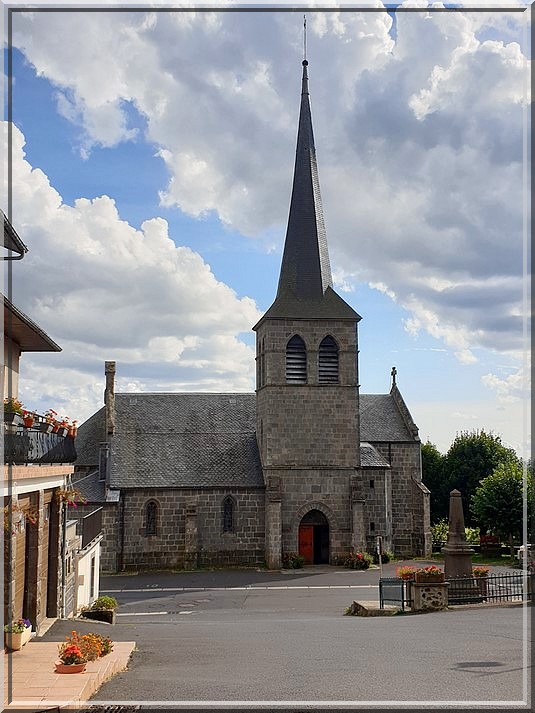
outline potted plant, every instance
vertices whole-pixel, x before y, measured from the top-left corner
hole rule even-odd
[[[301,555],[295,552],[284,552],[282,558],[282,565],[284,569],[302,569],[305,563],[305,558]]]
[[[58,432],[57,430],[58,435],[63,436],[63,437],[67,436],[69,429],[71,425],[70,420],[68,417],[64,416],[59,420],[58,428]]]
[[[351,569],[360,570],[365,570],[369,568],[373,561],[372,557],[369,553],[365,552],[351,552],[346,559],[344,563],[344,566]]]
[[[19,425],[22,423],[22,419],[24,412],[23,404],[17,399],[13,397],[8,398],[4,398],[4,422],[13,424],[14,425]]]
[[[82,495],[80,491],[71,486],[66,487],[68,488],[58,489],[57,494],[58,500],[63,503],[67,506],[71,506],[77,508],[77,504],[85,504],[87,501]]]
[[[35,419],[35,414],[24,409],[23,414],[23,423],[25,428],[30,428],[33,426]]]
[[[415,570],[415,583],[444,583],[444,571],[435,565],[431,565],[426,567]]]
[[[485,599],[487,595],[487,579],[489,571],[489,567],[483,566],[473,566],[472,569],[472,573],[477,583],[480,593]]]
[[[39,516],[39,512],[37,508],[31,505],[22,507],[15,501],[3,507],[4,517],[4,532],[11,532],[12,536],[24,531],[21,524],[25,521],[31,524],[36,524]]]
[[[85,670],[87,660],[79,646],[67,640],[67,641],[59,645],[59,660],[55,662],[55,669],[57,673],[80,673]]]
[[[414,581],[415,575],[417,568],[412,566],[400,566],[396,568],[396,577],[402,579],[406,581]]]
[[[4,626],[5,638],[5,645],[12,650],[21,650],[23,646],[27,643],[31,636],[32,628],[31,622],[27,619],[21,618],[10,623]]]
[[[485,534],[480,537],[480,554],[491,557],[501,557],[501,545],[500,541],[498,537],[492,534]]]
[[[114,624],[116,617],[116,610],[118,606],[118,602],[114,597],[104,596],[99,596],[88,609],[84,609],[81,613],[83,617]]]

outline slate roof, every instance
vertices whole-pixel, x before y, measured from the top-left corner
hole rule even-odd
[[[386,459],[369,443],[365,442],[361,442],[360,446],[361,462],[362,467],[367,467],[390,468],[390,465]]]
[[[132,393],[115,395],[115,434],[112,440],[110,484],[112,488],[155,487],[207,488],[214,487],[263,487],[264,483],[255,434],[256,420],[256,394]]]
[[[106,441],[105,422],[105,408],[103,407],[78,427],[76,438],[76,444],[77,458],[75,462],[75,466],[92,466],[97,467],[99,463],[99,453],[100,443]]]
[[[263,487],[264,483],[255,434],[256,420],[256,394],[174,393],[130,393],[115,395],[115,421],[116,431],[111,443],[111,488],[161,487],[166,488]],[[361,458],[363,467],[389,467],[388,463],[372,445],[377,442],[413,442],[417,439],[410,432],[391,394],[360,394]],[[100,442],[105,441],[105,408],[101,409],[79,427],[76,442],[78,457],[75,465],[98,467]],[[89,477],[83,487],[89,489],[83,494],[91,501],[100,501],[104,496],[101,483],[94,485]]]
[[[80,475],[74,474],[72,481],[73,485],[89,503],[102,502],[106,502],[106,490],[104,481],[99,480],[99,472],[97,470],[88,474]]]
[[[391,394],[361,394],[359,398],[360,408],[360,420],[361,440],[365,442],[413,442],[417,440],[410,432]]]

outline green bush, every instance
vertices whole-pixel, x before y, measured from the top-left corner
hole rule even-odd
[[[349,554],[344,563],[344,566],[351,569],[360,570],[365,570],[369,568],[373,561],[373,557],[369,553],[365,552],[354,552]]]
[[[434,544],[440,544],[447,540],[448,532],[448,522],[446,519],[442,519],[431,526],[432,540]]]
[[[448,522],[446,519],[442,519],[431,526],[432,540],[434,544],[440,544],[447,541],[448,533]],[[465,533],[468,544],[479,545],[480,529],[475,527],[473,528],[465,528]]]
[[[91,606],[91,610],[113,610],[117,608],[118,604],[117,600],[113,597],[107,596],[100,596],[95,600]]]
[[[465,528],[466,537],[468,544],[475,545],[480,545],[480,529],[476,527],[473,528]]]
[[[305,561],[304,557],[295,552],[287,552],[283,553],[282,562],[284,569],[299,569],[304,567]]]

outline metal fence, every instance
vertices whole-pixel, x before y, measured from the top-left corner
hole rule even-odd
[[[380,578],[379,583],[379,588],[380,608],[383,609],[385,604],[398,604],[403,612],[406,607],[411,607],[411,582],[398,578]]]
[[[495,574],[484,577],[458,577],[449,579],[448,604],[466,604],[470,603],[520,601],[524,598],[531,599],[532,584],[530,575],[524,580],[523,572],[513,573]]]
[[[61,436],[57,434],[40,432],[35,430],[18,428],[18,430],[6,429],[4,433],[4,463],[18,464],[37,463],[71,463],[75,461],[77,456],[74,443],[74,438]]]
[[[528,575],[526,581],[522,572],[490,575],[486,577],[457,577],[448,579],[448,604],[453,605],[515,601],[530,600],[535,580],[535,575]],[[383,609],[385,604],[397,604],[403,610],[412,606],[412,582],[403,580],[399,578],[380,578],[379,583],[379,592],[380,608]]]

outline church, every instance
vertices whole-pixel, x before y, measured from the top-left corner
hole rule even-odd
[[[91,506],[102,504],[104,537],[101,560],[105,572],[144,568],[181,568],[266,564],[268,568],[281,568],[285,554],[300,553],[308,564],[340,564],[350,551],[375,551],[377,537],[382,536],[383,547],[403,557],[431,554],[429,492],[421,481],[421,446],[417,428],[397,386],[395,368],[389,394],[359,394],[358,326],[361,316],[334,291],[321,200],[308,89],[308,62],[304,59],[296,155],[288,223],[277,292],[274,302],[253,329],[256,333],[256,393],[115,393],[116,362],[105,362],[105,405],[79,427],[76,445],[78,454],[74,484]]]

